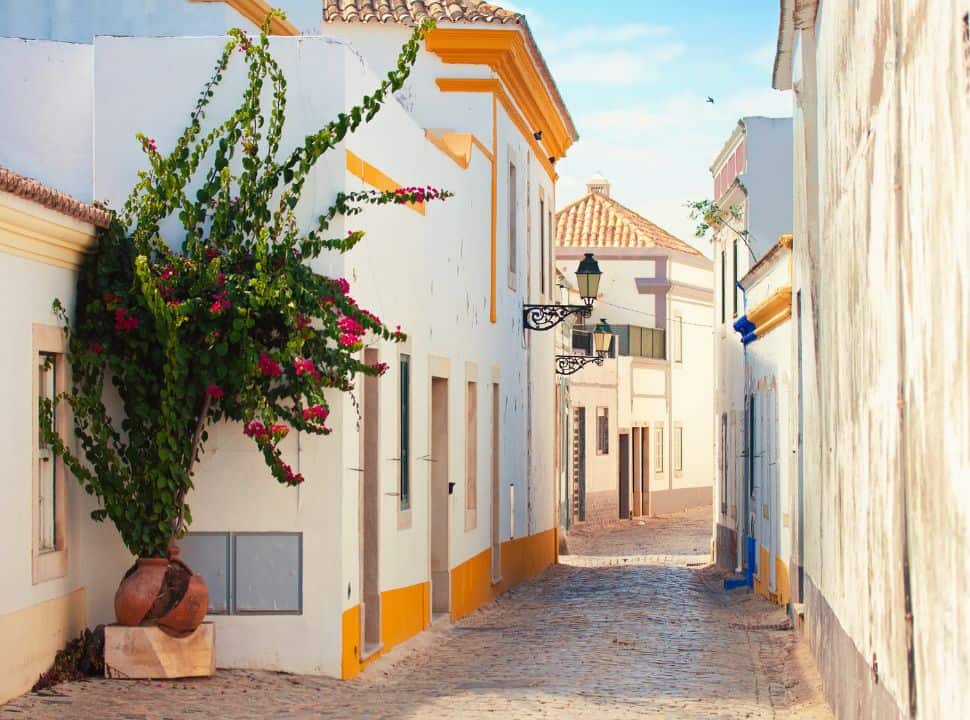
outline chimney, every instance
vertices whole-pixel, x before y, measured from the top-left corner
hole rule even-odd
[[[610,198],[610,183],[606,178],[601,175],[597,174],[587,182],[587,189],[589,194],[599,194],[607,198]]]

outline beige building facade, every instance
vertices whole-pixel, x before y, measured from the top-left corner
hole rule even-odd
[[[712,264],[699,251],[614,200],[610,183],[599,176],[588,183],[588,194],[561,209],[556,216],[556,273],[570,283],[577,264],[586,253],[593,253],[603,274],[591,319],[572,325],[561,345],[565,352],[592,354],[592,330],[601,318],[607,321],[614,334],[612,349],[602,366],[590,365],[567,377],[571,438],[568,521],[605,522],[620,518],[666,513],[711,503],[712,466],[710,448],[712,444],[711,342]]]

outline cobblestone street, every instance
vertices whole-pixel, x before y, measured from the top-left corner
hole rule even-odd
[[[707,565],[711,520],[707,510],[572,532],[562,563],[454,626],[437,626],[382,658],[356,680],[346,682],[278,673],[222,670],[213,679],[187,682],[93,681],[63,685],[41,694],[29,695],[0,707],[0,719],[63,720],[123,720],[354,718],[422,719],[439,718],[831,718],[818,690],[818,679],[806,648],[786,626],[783,611],[743,591],[723,592],[720,575]]]

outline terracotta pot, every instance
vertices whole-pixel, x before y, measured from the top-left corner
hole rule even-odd
[[[119,586],[114,599],[116,617],[118,624],[128,626],[139,626],[151,610],[162,586],[169,563],[168,558],[138,558],[135,565],[128,571]]]
[[[169,550],[169,558],[139,558],[134,566],[126,574],[115,595],[115,612],[118,623],[125,626],[156,625],[174,634],[188,634],[195,630],[204,618],[208,604],[208,590],[203,576],[194,573],[178,556],[178,549],[174,547]]]

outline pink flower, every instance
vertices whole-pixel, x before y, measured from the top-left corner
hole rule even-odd
[[[356,335],[347,333],[340,334],[339,341],[338,341],[340,346],[351,348],[361,344],[360,337]]]
[[[206,394],[215,399],[223,398],[224,392],[221,387],[214,384],[210,384],[206,390]]]
[[[116,330],[126,332],[136,329],[139,325],[139,320],[136,318],[128,314],[127,310],[123,308],[117,308],[115,311],[115,321],[114,325]]]
[[[363,335],[365,333],[365,329],[361,324],[351,317],[345,316],[338,321],[338,327],[342,332],[350,335],[359,336]]]
[[[178,273],[177,269],[170,266],[164,269],[160,274],[161,279],[168,280],[177,275]]]
[[[305,481],[301,473],[295,473],[290,465],[282,462],[282,468],[286,483],[293,486],[298,485]]]
[[[89,351],[94,354],[100,354],[103,350],[103,346],[101,343],[93,342],[89,346]]]
[[[335,280],[334,279],[333,283],[338,291],[342,294],[346,294],[349,290],[349,282],[344,278],[339,278]]]
[[[273,435],[274,439],[279,440],[283,438],[287,435],[289,431],[289,427],[284,424],[272,424],[270,427],[270,433]]]
[[[263,423],[257,420],[253,420],[244,423],[243,431],[246,436],[251,437],[257,440],[268,439],[270,432]]]
[[[311,375],[316,378],[319,378],[319,374],[313,362],[298,355],[294,360],[293,365],[297,376],[300,376],[306,373]]]
[[[317,421],[322,422],[326,420],[329,414],[329,410],[325,406],[319,405],[313,405],[303,409],[303,417],[306,422]]]
[[[312,321],[309,317],[301,313],[297,315],[297,329],[304,329],[310,327]]]
[[[210,312],[217,315],[231,307],[230,300],[229,302],[225,291],[222,292],[213,294],[214,301],[210,307]]]
[[[380,375],[384,375],[389,368],[388,363],[381,362],[368,366],[375,370]]]
[[[258,363],[258,367],[264,376],[279,377],[281,374],[281,365],[276,361],[271,358],[264,352],[260,356]]]

